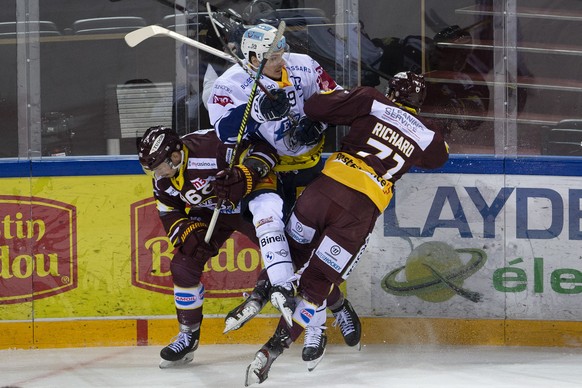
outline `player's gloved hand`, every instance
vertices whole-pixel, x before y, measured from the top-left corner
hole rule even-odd
[[[293,136],[297,143],[301,145],[314,145],[318,143],[321,139],[327,126],[326,124],[317,121],[313,121],[307,117],[304,117],[300,119],[298,126],[295,129]]]
[[[208,226],[205,222],[192,220],[188,220],[181,223],[172,242],[176,246],[186,255],[201,260],[206,260],[218,253],[218,248],[213,245],[215,244],[209,244],[204,241]]]
[[[276,121],[286,116],[289,112],[291,106],[289,100],[285,91],[281,89],[276,89],[271,91],[274,99],[271,99],[264,93],[259,94],[254,100],[251,115],[255,121],[262,123],[268,121]]]
[[[246,166],[241,164],[221,171],[216,175],[215,180],[211,183],[218,198],[224,200],[230,201],[235,206],[243,197],[251,192],[260,178],[256,170],[250,169]]]

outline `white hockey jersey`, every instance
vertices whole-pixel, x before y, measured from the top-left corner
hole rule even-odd
[[[235,143],[237,138],[244,112],[255,80],[238,65],[234,65],[214,82],[213,88],[208,100],[208,108],[210,119],[220,139],[226,143]],[[285,90],[291,105],[289,114],[297,124],[304,115],[304,102],[315,93],[321,90],[332,90],[340,88],[324,69],[317,62],[307,55],[290,53],[284,55],[285,64],[281,81],[275,81],[262,75],[260,82],[269,90],[281,88]],[[249,115],[244,135],[245,139],[256,137],[264,140],[274,147],[281,158],[280,164],[275,169],[281,171],[296,170],[310,167],[316,164],[322,151],[323,141],[318,144],[309,146],[299,145],[290,138],[294,122],[287,117],[279,121],[269,121],[262,123],[256,121]],[[257,96],[263,92],[257,89]]]

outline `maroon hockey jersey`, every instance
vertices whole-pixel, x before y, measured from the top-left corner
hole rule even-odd
[[[228,167],[229,162],[233,149],[233,145],[228,146],[221,142],[213,129],[208,130],[202,130],[186,135],[181,138],[184,145],[183,163],[178,174],[172,178],[154,178],[153,186],[157,209],[164,227],[170,236],[179,225],[181,220],[186,220],[191,209],[205,209],[214,210],[217,203],[217,198],[210,183],[218,172]],[[268,144],[256,143],[248,153],[263,160],[272,168],[277,159],[276,153]],[[230,206],[225,202],[221,210],[223,214],[240,213],[240,206],[236,207]]]
[[[367,195],[376,205],[383,212],[392,197],[392,185],[413,166],[429,169],[439,168],[448,160],[448,147],[441,134],[430,126],[427,121],[396,105],[381,93],[372,87],[359,87],[351,90],[325,92],[313,96],[306,102],[305,113],[312,119],[337,125],[348,125],[352,127],[342,140],[340,151],[332,154],[327,161],[323,173],[343,184]]]

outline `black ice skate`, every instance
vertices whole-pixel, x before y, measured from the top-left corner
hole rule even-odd
[[[317,327],[307,326],[305,329],[305,335],[304,346],[302,352],[302,357],[303,361],[307,362],[308,371],[313,371],[323,358],[325,351],[327,341],[327,337],[324,326]]]
[[[336,311],[332,310],[333,315],[336,319],[333,324],[334,327],[339,325],[343,337],[346,344],[351,347],[357,346],[357,351],[361,350],[361,346],[360,342],[361,336],[361,323],[355,311],[350,303],[347,299],[344,299],[343,305]]]
[[[289,327],[293,326],[292,325],[292,316],[295,309],[296,304],[295,299],[295,289],[291,283],[284,284],[286,285],[273,286],[270,291],[270,298],[272,305],[280,311],[282,315]]]
[[[246,297],[245,301],[227,314],[225,321],[225,328],[222,334],[224,334],[232,330],[236,330],[240,328],[248,321],[258,314],[265,305],[268,299],[270,284],[267,280],[259,280],[250,295],[245,295]]]
[[[285,348],[288,348],[292,342],[287,329],[279,327],[274,334],[264,346],[255,354],[255,358],[247,368],[246,374],[245,385],[247,387],[256,383],[260,384],[268,378],[268,374],[272,364],[278,356],[282,354]]]
[[[197,348],[199,343],[200,328],[192,332],[188,326],[180,325],[180,332],[177,336],[173,338],[173,342],[161,350],[160,355],[162,359],[160,362],[159,367],[163,369],[183,365],[192,361],[194,357],[194,352]]]

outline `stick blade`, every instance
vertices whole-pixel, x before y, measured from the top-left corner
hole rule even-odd
[[[157,35],[163,34],[165,31],[165,29],[159,26],[155,25],[150,25],[136,30],[129,33],[125,35],[125,40],[128,46],[132,47],[136,46],[145,40]]]

